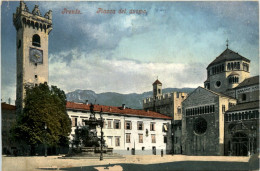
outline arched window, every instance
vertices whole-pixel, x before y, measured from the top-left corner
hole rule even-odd
[[[37,34],[35,34],[34,36],[33,34],[32,43],[33,46],[41,47],[40,38],[41,37]]]
[[[231,64],[231,70],[233,70],[233,61]]]
[[[249,116],[247,111],[245,114],[245,119],[248,120],[248,116]]]
[[[252,119],[253,118],[253,114],[250,110],[249,112],[249,119]]]
[[[237,76],[236,78],[236,83],[240,82],[239,81],[239,78]]]
[[[236,113],[235,116],[235,120],[238,120],[238,113]]]
[[[231,114],[229,114],[228,117],[228,121],[231,121]]]

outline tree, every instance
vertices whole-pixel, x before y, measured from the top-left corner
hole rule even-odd
[[[65,92],[54,86],[49,87],[46,83],[33,87],[26,87],[26,96],[24,100],[24,107],[22,112],[19,116],[16,125],[13,127],[12,132],[14,140],[25,143],[33,147],[40,144],[47,144],[50,146],[69,146],[69,139],[68,137],[71,131],[71,121],[67,113],[66,108],[66,97]],[[45,124],[48,127],[45,131]]]

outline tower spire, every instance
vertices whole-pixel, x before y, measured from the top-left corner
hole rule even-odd
[[[228,44],[229,40],[227,38],[226,42],[227,50],[228,48]]]

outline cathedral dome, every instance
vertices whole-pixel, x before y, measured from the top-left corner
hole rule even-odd
[[[242,56],[236,52],[233,51],[227,48],[224,52],[223,52],[213,61],[209,64],[207,68],[208,68],[213,65],[221,63],[227,61],[239,60],[243,60],[247,62],[250,62],[250,60]]]

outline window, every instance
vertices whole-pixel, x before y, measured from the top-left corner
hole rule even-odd
[[[127,151],[129,151],[129,147],[127,147]]]
[[[239,118],[237,119],[241,120],[242,118],[241,113],[239,113]]]
[[[243,63],[243,70],[248,71],[249,71],[249,65],[247,63]]]
[[[107,124],[108,124],[107,128],[111,129],[112,127],[112,120],[107,120]]]
[[[143,143],[143,134],[139,134],[139,143]]]
[[[228,115],[227,114],[223,116],[225,116],[225,120],[227,123],[228,119]]]
[[[152,134],[151,137],[152,143],[156,143],[156,139],[155,134]]]
[[[142,151],[146,150],[145,149],[145,147],[142,147]]]
[[[35,34],[34,36],[33,34],[32,43],[33,46],[41,47],[40,38],[41,37],[37,34]]]
[[[181,107],[179,106],[177,110],[177,113],[180,114],[181,114]]]
[[[131,121],[125,121],[125,129],[130,130],[132,129],[132,126]]]
[[[246,94],[242,94],[242,101],[245,101],[246,99]]]
[[[162,93],[161,92],[160,88],[159,90],[158,88],[158,94]]]
[[[168,132],[168,126],[165,122],[165,124],[163,124],[163,132]]]
[[[143,130],[143,122],[139,122],[141,121],[137,122],[137,129],[139,130]]]
[[[72,126],[75,127],[77,126],[77,118],[76,117],[72,117]]]
[[[115,137],[115,146],[120,146],[120,137]]]
[[[121,124],[120,120],[115,120],[114,123],[114,129],[121,129]]]
[[[131,134],[129,133],[127,133],[126,136],[126,143],[130,143],[131,141],[130,136],[131,138]]]
[[[150,131],[155,131],[155,124],[156,123],[152,122],[150,124]]]
[[[35,75],[35,79],[39,78],[37,77],[39,76]]]
[[[215,87],[220,87],[221,86],[221,82],[219,81],[217,81],[215,85],[217,86]]]
[[[229,62],[227,66],[228,70],[230,70],[231,66],[230,68],[230,64]]]
[[[167,136],[164,136],[164,143],[167,143]]]
[[[222,113],[226,112],[225,111],[225,105],[222,105]]]

